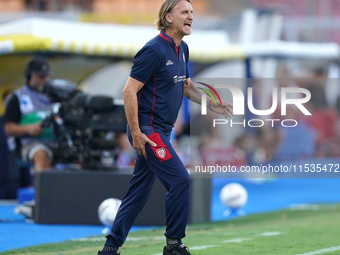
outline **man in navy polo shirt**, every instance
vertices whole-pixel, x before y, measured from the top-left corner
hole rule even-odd
[[[169,141],[170,134],[177,117],[182,101],[183,95],[195,102],[201,104],[201,92],[190,80],[188,69],[189,51],[186,43],[181,39],[186,35],[190,35],[193,18],[193,11],[190,0],[164,0],[158,15],[157,26],[161,33],[148,42],[135,56],[131,73],[123,92],[124,103],[128,124],[128,138],[138,154],[136,160],[133,176],[128,190],[119,209],[111,230],[108,235],[104,248],[97,254],[108,255],[120,254],[118,248],[123,245],[136,218],[150,196],[156,176],[161,181],[168,191],[165,196],[166,204],[166,230],[165,234],[167,243],[163,251],[163,255],[190,254],[186,246],[180,240],[185,237],[185,231],[188,220],[190,200],[190,176]],[[212,106],[212,110],[227,117],[231,117],[231,105],[223,100],[222,105]]]

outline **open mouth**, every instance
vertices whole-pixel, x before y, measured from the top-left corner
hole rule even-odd
[[[190,28],[191,28],[192,24],[193,23],[184,23],[184,26]]]

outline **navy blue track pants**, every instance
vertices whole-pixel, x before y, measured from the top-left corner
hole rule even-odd
[[[154,132],[151,127],[144,126],[140,129],[153,141],[157,144],[157,147],[152,147],[147,143],[146,150],[148,158],[147,161],[144,157],[137,155],[133,174],[130,185],[119,209],[111,230],[107,236],[107,240],[105,245],[117,247],[123,245],[132,226],[136,218],[147,201],[152,191],[157,176],[168,191],[165,195],[166,208],[166,229],[165,236],[174,239],[181,239],[185,237],[185,229],[188,221],[190,202],[190,177],[186,169],[169,141],[169,137],[160,132]],[[131,136],[128,129],[128,136],[131,144],[132,142]]]

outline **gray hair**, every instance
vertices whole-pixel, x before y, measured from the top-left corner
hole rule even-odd
[[[170,28],[170,24],[166,19],[165,17],[167,13],[172,13],[173,10],[178,3],[178,2],[183,1],[181,0],[164,0],[162,4],[158,13],[158,17],[156,21],[157,29],[163,31],[169,28]],[[185,1],[189,2],[191,5],[191,0],[184,0]]]

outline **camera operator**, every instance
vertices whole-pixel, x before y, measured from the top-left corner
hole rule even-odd
[[[52,110],[51,104],[47,96],[43,92],[44,85],[51,77],[51,73],[49,65],[46,59],[39,56],[35,56],[27,63],[25,72],[26,84],[20,88],[14,91],[13,95],[10,99],[7,106],[4,120],[5,122],[5,131],[8,136],[13,136],[20,139],[21,149],[21,157],[26,162],[33,163],[34,167],[34,172],[37,172],[50,169],[53,156],[52,150],[56,145],[54,141],[53,131],[49,128],[43,128],[41,124],[42,120],[48,116]]]

